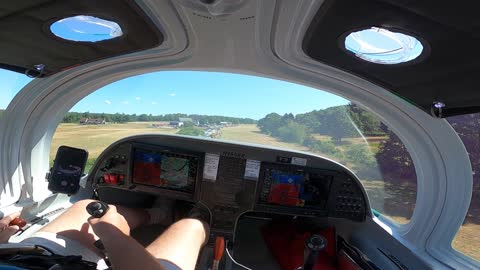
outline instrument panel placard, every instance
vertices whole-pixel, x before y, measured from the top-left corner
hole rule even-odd
[[[258,180],[260,172],[261,165],[261,161],[248,159],[246,161],[245,173],[244,176],[245,179],[254,180]]]
[[[218,172],[218,168],[220,159],[220,155],[211,153],[206,153],[205,156],[204,168],[203,175],[203,179],[206,180],[210,180],[214,182],[216,181]]]

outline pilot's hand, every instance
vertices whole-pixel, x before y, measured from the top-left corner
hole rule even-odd
[[[10,222],[15,218],[20,216],[20,212],[5,216],[5,217],[0,220],[0,244],[3,243],[7,243],[10,237],[13,235],[20,229],[19,226],[15,225],[9,226]]]
[[[126,220],[123,216],[118,213],[116,207],[113,205],[109,205],[109,210],[100,218],[89,217],[88,221],[92,227],[96,235],[100,237],[107,237],[112,234],[115,228],[120,231],[126,235],[130,235],[130,228]]]

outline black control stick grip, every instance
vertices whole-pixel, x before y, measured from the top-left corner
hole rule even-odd
[[[100,218],[106,214],[109,208],[108,204],[104,203],[100,201],[90,202],[86,207],[86,211],[93,217],[96,218]]]

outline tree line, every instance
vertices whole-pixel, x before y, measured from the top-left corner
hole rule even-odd
[[[186,114],[178,113],[161,115],[143,114],[123,114],[117,113],[113,114],[103,113],[77,112],[68,112],[62,120],[63,123],[78,123],[81,118],[98,118],[105,119],[106,122],[120,123],[133,122],[165,121],[177,121],[181,118],[190,118],[196,122],[198,121],[201,125],[216,124],[223,122],[230,122],[233,124],[256,124],[255,120],[248,118],[241,118],[224,116],[210,115]]]
[[[353,104],[337,106],[321,110],[315,110],[311,112],[295,115],[291,114],[286,114],[282,116],[276,113],[270,113],[256,123],[262,132],[282,139],[286,141],[302,144],[311,141],[311,134],[320,134],[330,136],[336,142],[341,142],[342,138],[349,137],[372,136],[382,136],[386,135],[386,128],[376,116],[369,112]]]

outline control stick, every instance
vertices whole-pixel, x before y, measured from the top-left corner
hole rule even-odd
[[[86,211],[93,217],[96,218],[100,218],[106,214],[109,209],[109,205],[105,203],[100,201],[90,202],[86,207]],[[106,249],[101,241],[102,240],[98,240],[94,242],[94,246],[98,248],[99,250],[103,251]]]
[[[321,251],[325,249],[327,245],[327,240],[323,237],[317,234],[313,234],[306,240],[304,250],[304,259],[303,270],[313,270],[313,268],[316,262]]]
[[[100,201],[90,202],[86,207],[86,211],[93,217],[96,218],[100,218],[105,215],[109,208],[108,204],[104,203]]]

